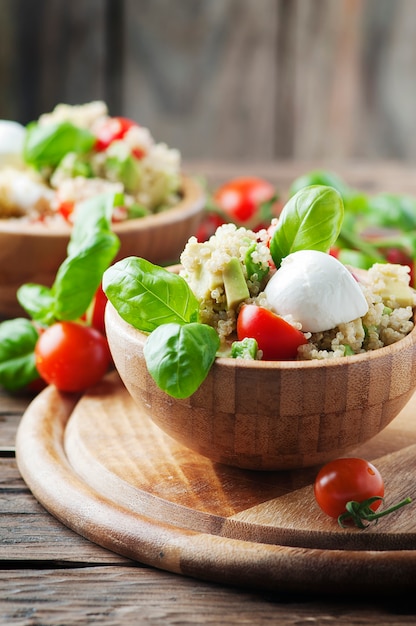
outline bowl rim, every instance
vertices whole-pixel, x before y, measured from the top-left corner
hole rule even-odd
[[[332,357],[323,359],[284,361],[265,361],[259,360],[237,359],[230,357],[216,357],[212,367],[218,366],[224,368],[237,367],[242,369],[263,371],[272,370],[281,370],[324,369],[343,366],[347,367],[352,365],[379,359],[388,355],[391,356],[412,347],[416,347],[416,310],[414,310],[413,319],[414,327],[408,335],[392,344],[373,350],[362,353],[340,357]],[[143,338],[142,344],[144,343],[149,334],[139,330],[124,320],[112,304],[108,302],[106,308],[107,308],[106,315],[113,315],[117,321],[137,341]]]
[[[181,216],[191,217],[201,211],[205,203],[205,192],[202,186],[194,176],[188,176],[184,172],[181,176],[182,182],[181,188],[182,196],[179,202],[172,207],[164,211],[139,218],[135,218],[114,224],[112,229],[115,234],[127,233],[136,230],[144,230],[157,226],[169,225],[178,221]],[[72,226],[64,224],[54,225],[35,224],[8,218],[0,218],[0,235],[33,237],[58,238],[68,239],[72,231]]]

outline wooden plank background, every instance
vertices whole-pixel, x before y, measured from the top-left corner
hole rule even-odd
[[[106,99],[113,114],[124,114],[149,127],[156,139],[180,149],[185,159],[232,159],[247,163],[273,159],[396,159],[410,161],[416,158],[416,8],[414,0],[175,0],[0,0],[0,117],[26,123],[61,102],[80,103],[96,99]]]

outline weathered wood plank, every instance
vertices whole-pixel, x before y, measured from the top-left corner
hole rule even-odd
[[[294,596],[283,594],[260,594],[200,582],[151,569],[106,566],[102,567],[57,570],[52,568],[37,571],[17,569],[9,572],[0,582],[1,623],[23,625],[30,623],[45,624],[77,624],[86,623],[110,626],[146,624],[161,625],[195,624],[218,625],[255,624],[259,626],[274,624],[293,626],[297,624],[317,623],[363,626],[374,624],[393,625],[414,623],[413,609],[408,601],[401,599],[396,603],[386,601],[382,597],[376,601],[327,599],[298,594]]]
[[[249,0],[184,1],[175,5],[174,20],[170,18],[172,6],[169,0],[143,0],[139,3],[126,0],[125,20],[126,30],[124,100],[127,113],[152,129],[158,139],[178,148],[189,158],[207,154],[228,158],[237,152],[243,158],[252,159],[262,155],[272,156],[274,151],[274,90],[270,88],[269,80],[275,69],[276,0],[264,0],[260,3],[254,3]]]
[[[10,54],[16,51],[16,23],[14,17],[13,8],[14,0],[3,0],[0,6],[0,112],[0,116],[6,119],[15,119],[18,105],[18,100],[17,93],[18,87],[16,78],[17,72],[17,64],[18,54]]]
[[[72,563],[111,563],[130,564],[131,561],[104,549],[90,542],[68,529],[47,512],[42,507],[29,492],[18,471],[15,459],[0,459],[0,561],[32,561],[33,568],[38,563],[47,560],[52,562],[67,563],[68,567]]]
[[[21,0],[5,0],[0,11],[0,24],[4,13],[9,18],[14,45],[9,54],[3,53],[4,62],[10,72],[16,72],[10,79],[12,82],[14,111],[6,110],[9,114],[13,112],[13,119],[26,123],[36,118],[43,112],[51,110],[58,102],[79,103],[106,96],[105,88],[107,76],[107,59],[106,38],[107,2],[100,0],[74,0],[69,3],[64,0],[41,0],[35,3],[27,3]],[[2,23],[1,34],[7,26]]]
[[[80,103],[99,98],[107,100],[111,113],[129,115],[150,128],[157,139],[181,150],[185,158],[233,158],[243,162],[281,158],[394,158],[410,160],[416,158],[416,84],[414,80],[416,14],[412,0],[315,0],[309,3],[301,0],[263,0],[260,4],[247,0],[182,0],[174,5],[168,0],[38,0],[35,4],[19,0],[2,0],[0,7],[0,116],[26,123],[61,102]]]
[[[367,162],[358,160],[351,161],[324,159],[314,160],[308,159],[294,160],[281,160],[245,162],[207,159],[185,161],[184,166],[186,171],[205,180],[209,189],[213,189],[218,185],[232,177],[248,175],[257,175],[265,178],[275,185],[283,197],[287,197],[287,192],[294,179],[301,175],[316,169],[324,169],[335,173],[350,185],[364,192],[371,194],[382,192],[416,194],[416,183],[415,170],[413,164],[404,164],[398,161]]]
[[[32,396],[23,394],[10,394],[0,388],[0,457],[11,452],[14,448],[16,432],[21,416],[32,398]]]
[[[266,624],[272,622],[295,624],[310,619],[319,620],[324,614],[327,621],[354,626],[379,623],[397,625],[399,613],[401,624],[412,623],[413,607],[402,598],[399,602],[328,598],[303,594],[268,593],[264,594],[220,586],[178,576],[129,562],[90,543],[68,530],[43,510],[29,494],[17,472],[14,460],[2,460],[0,474],[3,478],[0,488],[0,557],[3,569],[8,574],[0,577],[0,623],[28,624],[27,619],[36,619],[37,623],[80,623],[88,619],[89,623],[124,624],[137,624],[140,616],[141,623],[168,624]]]
[[[9,457],[4,458],[0,457],[0,511],[5,512],[5,508],[3,507],[15,506],[17,501],[14,499],[11,500],[12,504],[6,504],[4,499],[2,496],[2,492],[7,495],[14,491],[21,493],[28,493],[29,491],[25,485],[18,471],[15,458]],[[4,432],[2,426],[0,426],[0,433]]]
[[[206,154],[219,158],[237,158],[248,161],[258,158],[343,158],[363,156],[413,158],[416,153],[415,127],[413,111],[416,93],[412,73],[414,62],[413,34],[416,23],[416,16],[411,0],[398,0],[394,3],[383,0],[344,0],[335,3],[327,0],[306,3],[299,0],[268,0],[255,5],[249,1],[182,2],[175,12],[175,27],[166,29],[165,22],[169,9],[165,0],[138,3],[126,0],[126,30],[124,99],[127,112],[157,131],[159,137],[180,148],[187,158],[202,157]]]

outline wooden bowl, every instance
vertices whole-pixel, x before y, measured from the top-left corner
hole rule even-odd
[[[0,221],[0,317],[9,318],[24,314],[16,298],[16,291],[22,284],[31,282],[51,286],[54,280],[58,268],[65,258],[71,231],[70,226],[51,227],[40,224],[30,224],[5,219]],[[139,256],[157,264],[164,264],[177,261],[189,237],[194,234],[200,222],[205,201],[204,191],[193,178],[183,177],[183,198],[177,205],[165,212],[116,224],[114,230],[120,238],[121,245],[118,257]]]
[[[159,389],[148,373],[143,354],[146,335],[135,329],[121,318],[112,305],[108,303],[106,311],[106,329],[115,365],[124,384],[142,412],[146,414],[165,432],[179,442],[214,461],[242,468],[257,470],[276,470],[300,468],[320,464],[345,454],[375,436],[395,418],[411,397],[416,386],[416,328],[406,337],[393,345],[360,355],[325,360],[278,362],[245,361],[218,357],[202,386],[187,400],[175,400]]]

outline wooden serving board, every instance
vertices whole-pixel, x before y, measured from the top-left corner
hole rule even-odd
[[[416,571],[416,397],[412,398],[400,415],[378,436],[352,453],[374,461],[386,481],[386,507],[409,495],[415,501],[363,531],[355,528],[343,529],[319,510],[314,500],[312,484],[318,468],[286,472],[251,472],[213,463],[172,440],[138,410],[116,374],[112,374],[83,396],[59,393],[52,387],[47,388],[29,406],[19,426],[16,449],[19,470],[34,495],[46,509],[74,531],[117,553],[161,569],[206,580],[265,589],[304,590],[320,592],[387,592],[413,589]]]

